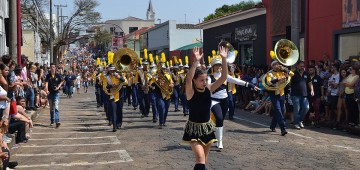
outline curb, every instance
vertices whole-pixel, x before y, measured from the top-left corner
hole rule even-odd
[[[39,116],[43,109],[41,108],[37,109],[39,110],[33,111],[26,111],[27,114],[30,114],[31,118],[33,121]],[[15,133],[12,138],[11,142],[7,144],[9,145],[7,146],[9,147],[11,151],[12,149],[10,148],[12,148],[15,143],[15,139],[16,133]]]
[[[334,129],[334,130],[338,130],[339,131],[344,130],[349,133],[355,135],[360,136],[360,128],[357,128],[347,125],[340,124],[338,127],[339,127],[338,129]],[[331,129],[333,128],[333,124],[329,122],[323,122],[325,123],[320,123],[320,126],[323,127]]]

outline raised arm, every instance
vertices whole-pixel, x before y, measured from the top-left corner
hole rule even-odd
[[[253,84],[237,78],[232,77],[229,75],[228,74],[227,80],[228,82],[243,86],[251,88],[257,91],[258,90],[260,90],[257,86]]]
[[[194,91],[192,82],[197,66],[198,65],[200,60],[203,56],[203,54],[200,55],[200,51],[199,48],[195,47],[193,50],[193,52],[195,56],[195,60],[192,65],[186,77],[186,85],[185,89],[186,95],[187,100],[189,100],[193,97]]]
[[[228,75],[227,62],[228,49],[224,47],[220,46],[220,55],[222,58],[222,68],[221,77],[213,83],[208,85],[209,90],[212,92],[221,86],[226,80]]]

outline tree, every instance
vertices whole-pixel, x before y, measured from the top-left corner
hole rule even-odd
[[[111,42],[112,38],[112,34],[110,33],[105,30],[103,31],[99,31],[94,35],[94,39],[97,44],[107,44]]]
[[[108,45],[112,40],[113,35],[105,30],[103,31],[100,30],[96,32],[94,36],[94,40],[98,48],[98,49],[102,49],[104,52],[106,45],[107,47],[107,43]]]
[[[29,25],[35,29],[37,25],[37,12],[39,15],[39,24],[38,26],[39,34],[41,38],[43,47],[46,47],[46,50],[50,48],[48,44],[50,44],[49,39],[51,33],[55,37],[54,42],[54,56],[56,57],[59,50],[61,46],[70,44],[71,40],[69,35],[75,31],[87,27],[88,23],[93,23],[98,22],[101,18],[100,13],[95,11],[95,8],[100,4],[95,0],[74,0],[74,12],[64,22],[63,30],[59,30],[60,34],[56,36],[56,35],[53,29],[50,30],[50,23],[48,19],[47,20],[45,14],[44,9],[49,8],[49,4],[48,0],[21,0],[21,8],[23,16],[23,19],[25,19]]]
[[[237,4],[231,5],[224,5],[221,7],[216,9],[215,12],[215,13],[210,14],[204,18],[204,21],[210,20],[215,18],[223,16],[228,14],[231,13],[238,11],[243,11],[249,9],[254,8],[256,4],[257,3],[252,0],[247,0],[249,1],[243,1]]]

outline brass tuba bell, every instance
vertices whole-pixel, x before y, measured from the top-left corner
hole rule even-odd
[[[298,49],[295,44],[291,41],[286,39],[280,39],[276,44],[274,49],[275,53],[275,59],[279,61],[282,64],[286,66],[291,66],[295,64],[298,61],[299,57],[299,53]]]
[[[227,60],[228,63],[233,63],[235,61],[237,53],[233,46],[228,42],[226,41],[221,41],[218,46],[220,47],[224,47],[228,49],[228,53]]]
[[[134,70],[135,69],[138,62],[138,56],[134,50],[127,48],[123,48],[115,52],[113,61],[113,65],[115,66],[117,71],[124,72],[130,72]]]
[[[298,49],[295,44],[291,41],[286,39],[280,39],[276,44],[274,50],[275,52],[272,51],[270,54],[272,58],[272,59],[276,60],[283,65],[287,66],[291,66],[295,64],[298,60],[299,58],[299,53]],[[262,76],[261,81],[262,79],[262,84],[265,89],[271,91],[276,91],[282,88],[284,88],[290,83],[292,74],[289,73],[285,82],[277,84],[276,86],[269,85],[266,80],[266,75],[268,74],[272,74],[272,70]],[[285,71],[286,67],[280,71]],[[288,71],[286,71],[286,72],[290,72]]]

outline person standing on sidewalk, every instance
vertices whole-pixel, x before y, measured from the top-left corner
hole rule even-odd
[[[195,55],[194,59],[195,61],[192,65],[190,70],[187,76],[186,82],[186,86],[185,90],[189,108],[189,118],[186,124],[183,137],[183,141],[190,144],[193,152],[196,158],[196,163],[193,170],[205,170],[206,168],[205,164],[208,157],[211,144],[217,141],[214,132],[215,124],[210,118],[210,110],[212,101],[211,97],[211,93],[215,90],[219,88],[226,80],[228,75],[226,57],[227,57],[228,49],[220,47],[220,53],[222,60],[222,70],[221,75],[215,82],[208,84],[207,81],[207,74],[206,70],[198,69],[196,68],[200,61],[203,56],[198,48],[194,48],[193,52]]]
[[[354,91],[355,84],[359,81],[359,77],[357,74],[358,69],[359,71],[358,65],[354,64],[350,67],[349,68],[350,73],[344,82],[345,88],[345,99],[347,107],[349,113],[349,117],[350,125],[353,126],[357,126],[359,122],[359,109],[356,101],[355,100],[354,95],[355,89]]]
[[[291,80],[291,99],[293,103],[294,121],[294,128],[299,130],[304,127],[303,122],[307,113],[309,109],[309,103],[307,97],[307,90],[309,85],[311,97],[312,96],[314,96],[314,92],[312,83],[310,81],[309,76],[307,72],[305,72],[305,64],[303,61],[299,61],[296,66],[296,70],[294,71],[294,75]]]
[[[311,91],[308,90],[309,104],[315,114],[315,127],[320,127],[319,124],[321,119],[321,115],[319,110],[320,106],[320,102],[324,95],[323,82],[321,78],[316,72],[315,66],[310,66],[309,69],[309,82],[312,84],[313,88],[314,94],[315,95],[311,96]]]
[[[59,106],[59,91],[62,86],[62,85],[64,82],[61,75],[56,72],[56,65],[53,63],[51,63],[50,66],[50,72],[46,77],[45,81],[47,84],[47,85],[49,92],[48,98],[50,107],[50,113],[51,127],[55,122],[56,124],[56,128],[58,128],[61,124],[60,125]]]

